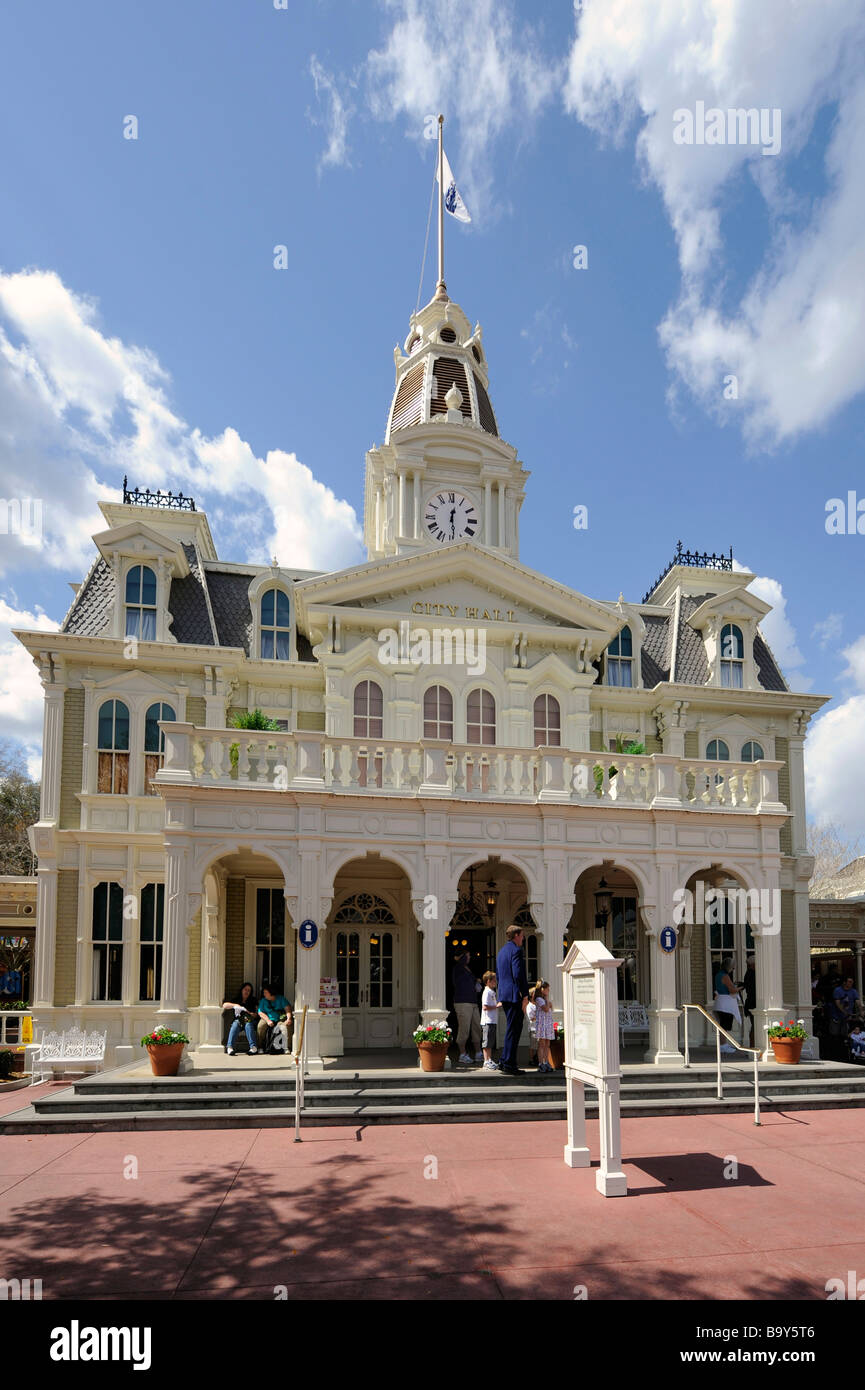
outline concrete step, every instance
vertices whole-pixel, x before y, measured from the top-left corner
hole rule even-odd
[[[0,1119],[0,1134],[33,1134],[149,1130],[293,1127],[294,1109],[287,1106],[199,1109],[181,1109],[149,1113],[133,1107],[110,1112],[82,1109],[69,1112],[43,1114],[30,1107]],[[522,1102],[504,1110],[498,1102],[457,1103],[446,1106],[423,1104],[408,1106],[363,1104],[330,1107],[303,1111],[302,1128],[340,1125],[465,1123],[509,1121],[565,1120],[565,1101],[543,1099]],[[661,1100],[628,1098],[621,1101],[622,1115],[628,1117],[715,1113],[751,1113],[752,1101],[732,1096],[720,1100],[695,1097]],[[784,1097],[777,1101],[784,1110],[794,1109],[862,1107],[864,1098],[859,1091],[822,1094]],[[586,1109],[589,1116],[597,1114],[597,1102],[587,1098]]]

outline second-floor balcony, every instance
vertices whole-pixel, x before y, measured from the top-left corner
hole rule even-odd
[[[165,763],[154,779],[155,785],[254,790],[267,794],[319,792],[370,797],[437,797],[468,801],[569,804],[595,808],[633,807],[647,809],[787,814],[778,794],[779,761],[717,762],[665,754],[638,755],[567,750],[555,747],[527,748],[456,745],[438,740],[403,741],[350,738],[315,732],[288,733],[197,728],[191,724],[164,722]]]

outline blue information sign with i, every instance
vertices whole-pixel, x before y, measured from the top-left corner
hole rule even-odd
[[[316,944],[318,937],[318,929],[316,923],[310,919],[306,919],[300,924],[299,931],[299,940],[302,947],[309,949],[313,948]]]
[[[660,945],[662,950],[668,953],[674,951],[677,943],[677,934],[674,928],[670,926],[666,926],[661,930],[659,939]]]

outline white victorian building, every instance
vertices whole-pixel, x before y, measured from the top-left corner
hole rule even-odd
[[[731,954],[741,979],[747,951],[757,953],[758,1031],[780,1015],[810,1018],[809,917],[803,761],[806,724],[824,700],[790,691],[758,627],[769,610],[727,558],[680,552],[640,603],[595,599],[526,567],[519,558],[519,518],[529,474],[496,427],[482,335],[441,287],[395,352],[396,386],[383,444],[367,454],[364,516],[367,562],[332,574],[219,560],[206,518],[188,499],[124,490],[124,503],[102,503],[106,528],[93,537],[97,553],[58,634],[18,632],[39,667],[45,691],[44,772],[38,851],[38,950],[33,992],[38,1026],[107,1026],[114,1061],[135,1057],[140,1034],[156,1021],[185,1028],[199,1053],[223,1047],[223,1002],[246,980],[274,979],[307,1015],[311,1065],[344,1050],[411,1046],[412,1028],[446,1010],[454,946],[469,947],[478,973],[489,965],[515,917],[526,924],[529,973],[562,988],[557,967],[569,939],[600,938],[621,961],[619,995],[648,1007],[647,1063],[680,1058],[680,1003],[711,1001],[713,972]],[[748,889],[751,903],[778,902],[781,911],[702,917],[708,887]],[[697,906],[669,954],[658,943],[688,888]],[[276,733],[232,728],[237,713],[259,709],[280,724]],[[320,979],[337,979],[341,1011],[321,1012]],[[298,942],[302,922],[319,928],[313,948]]]

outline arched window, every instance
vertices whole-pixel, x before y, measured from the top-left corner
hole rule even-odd
[[[91,931],[92,959],[91,999],[98,1001],[120,1000],[122,996],[123,930],[123,890],[120,884],[113,882],[101,882],[94,887]]]
[[[98,757],[97,792],[104,794],[128,794],[129,774],[129,712],[127,706],[119,700],[107,700],[100,708],[98,718]]]
[[[607,648],[607,684],[614,686],[633,687],[633,649],[631,629],[625,625]]]
[[[261,628],[260,651],[261,659],[291,660],[290,642],[290,606],[288,597],[282,589],[272,588],[265,591],[261,598]]]
[[[174,708],[162,701],[150,706],[146,711],[144,748],[145,758],[145,775],[144,784],[145,794],[156,794],[156,790],[151,784],[151,780],[163,765],[164,759],[164,736],[159,727],[159,720],[174,721],[176,717]]]
[[[741,753],[741,761],[754,762],[761,760],[765,757],[764,750],[758,742],[750,741],[743,745]]]
[[[471,744],[494,745],[496,741],[496,712],[494,696],[486,690],[477,689],[470,692],[467,698],[467,742]]]
[[[713,739],[707,744],[706,755],[707,760],[714,761],[724,761],[729,760],[729,749],[727,744],[723,740],[717,739]]]
[[[139,931],[139,1000],[144,1001],[158,1001],[161,997],[161,983],[164,925],[164,883],[148,883],[142,888]]]
[[[537,696],[534,702],[534,746],[545,746],[558,747],[561,743],[561,731],[560,708],[558,700],[554,696],[547,694],[542,694]]]
[[[721,630],[721,655],[720,674],[722,687],[742,689],[744,682],[744,644],[742,632],[738,626],[728,623]]]
[[[381,688],[376,682],[367,680],[359,683],[354,689],[354,737],[380,739],[383,735],[383,696]]]
[[[155,572],[148,566],[135,565],[129,570],[126,577],[125,600],[125,634],[144,640],[156,640],[156,599],[157,589]]]
[[[449,690],[442,686],[432,686],[425,690],[423,708],[423,738],[437,738],[453,741],[453,699]]]

